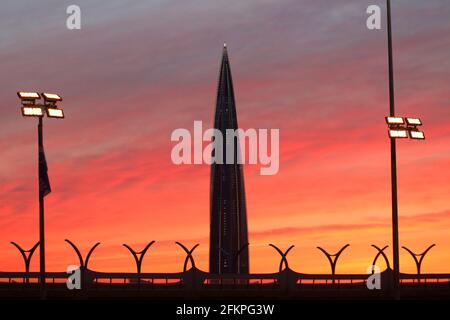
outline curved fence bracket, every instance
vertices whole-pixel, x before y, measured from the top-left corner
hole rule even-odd
[[[147,250],[156,242],[153,240],[146,245],[142,251],[138,252],[133,249],[128,245],[127,244],[123,244],[123,246],[129,250],[133,257],[136,263],[137,271],[137,273],[141,273],[142,262]]]
[[[403,249],[407,251],[411,255],[415,262],[416,263],[417,273],[419,276],[421,273],[421,267],[423,260],[426,255],[435,245],[436,244],[431,244],[426,250],[420,254],[417,254],[413,252],[408,248],[406,246],[402,246]],[[419,256],[419,260],[418,258]]]
[[[351,245],[349,244],[347,244],[341,248],[336,254],[331,254],[329,253],[324,249],[320,247],[316,247],[321,251],[322,251],[327,258],[331,266],[332,275],[334,276],[335,275],[336,267],[337,262],[340,256],[345,249]],[[334,280],[333,278],[333,282],[334,284]]]
[[[20,245],[15,242],[9,242],[18,249],[21,254],[24,261],[26,274],[27,273],[29,273],[30,269],[30,263],[33,255],[38,246],[39,246],[40,242],[38,241],[31,249],[27,250],[23,249]]]
[[[96,247],[98,247],[100,244],[100,242],[97,242],[89,251],[86,257],[85,263],[85,267],[87,270],[88,264],[88,263],[92,254]]]
[[[247,243],[243,245],[238,251],[235,256],[235,260],[237,260],[240,255],[244,250],[248,248],[249,244],[250,243]]]
[[[287,258],[287,254],[296,246],[292,245],[283,253],[283,251],[275,245],[273,244],[269,244],[269,246],[273,247],[280,255],[281,256],[281,260],[279,266],[279,272],[282,272],[283,270],[283,264],[285,265],[285,269],[289,269],[288,261]]]
[[[388,269],[391,269],[389,260],[384,251],[387,247],[388,249],[388,245],[384,246],[383,248],[379,248],[379,247],[373,244],[371,246],[377,250],[379,250],[378,251],[372,263],[372,275],[375,271],[374,269],[377,261],[380,256],[381,255],[384,259],[385,262]]]
[[[176,244],[180,246],[186,253],[187,255],[185,259],[183,268],[183,272],[186,272],[187,270],[187,264],[189,260],[191,262],[191,266],[192,268],[196,268],[195,262],[193,257],[192,255],[194,251],[199,245],[199,244],[194,245],[191,250],[187,250],[189,249],[181,243],[180,242],[176,242]]]
[[[80,267],[87,269],[88,265],[88,263],[93,252],[100,244],[100,242],[98,242],[93,246],[92,246],[87,255],[85,260],[84,261],[80,251],[75,244],[71,241],[67,239],[64,240],[73,248],[77,255],[79,261]]]
[[[240,273],[240,267],[238,261],[239,263],[239,258],[242,252],[244,252],[244,250],[248,249],[249,245],[249,243],[247,243],[241,246],[241,247],[235,255],[234,260],[236,264],[236,267],[237,273]]]

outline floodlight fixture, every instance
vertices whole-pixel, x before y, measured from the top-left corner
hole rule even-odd
[[[22,108],[22,115],[28,117],[42,117],[43,115],[43,111],[41,107],[30,106],[30,107],[25,106],[23,107]]]
[[[58,94],[48,93],[42,93],[42,95],[44,99],[45,102],[50,102],[55,103],[59,101],[62,101],[62,99]]]
[[[417,130],[409,130],[409,134],[411,139],[413,139],[424,140],[425,138],[424,132]]]
[[[17,92],[17,94],[22,101],[34,101],[38,99],[40,99],[40,97],[39,93],[35,92],[27,92],[19,91],[21,92]]]
[[[407,118],[409,117],[405,118],[406,119],[406,123],[410,126],[420,126],[422,125],[422,121],[418,118]]]
[[[389,137],[392,138],[407,138],[408,136],[408,131],[404,129],[390,129],[389,132]]]
[[[64,118],[64,113],[62,109],[56,108],[47,108],[47,116],[51,118]]]
[[[386,121],[388,125],[403,125],[405,123],[403,118],[401,117],[397,117],[387,116],[389,117],[385,117]]]

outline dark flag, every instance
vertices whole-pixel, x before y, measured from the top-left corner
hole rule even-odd
[[[49,181],[47,164],[43,147],[40,147],[39,150],[39,194],[44,197],[44,196],[48,195],[51,191],[50,183]]]

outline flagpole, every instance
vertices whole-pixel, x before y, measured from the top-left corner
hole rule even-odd
[[[41,189],[40,183],[41,177],[41,170],[42,170],[40,162],[39,164],[40,156],[40,152],[43,152],[43,117],[39,117],[38,132],[38,167],[39,173],[38,171],[39,176],[38,180],[39,182],[38,186],[39,188],[39,232],[40,246],[39,244],[40,250],[40,274],[41,294],[41,298],[44,299],[46,295],[45,290],[45,248],[44,225],[44,193]]]

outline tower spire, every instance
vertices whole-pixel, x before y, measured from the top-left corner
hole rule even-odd
[[[237,115],[231,71],[226,44],[224,43],[217,93],[214,127],[222,133],[223,143],[212,151],[218,153],[217,148],[222,148],[221,153],[224,164],[212,163],[211,168],[210,203],[210,273],[249,273],[248,239],[246,205],[244,185],[243,169],[241,164],[237,162],[239,150],[239,137],[227,137],[226,129],[238,129]],[[227,158],[227,145],[233,145],[233,164],[225,163]]]

